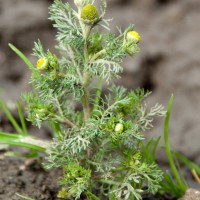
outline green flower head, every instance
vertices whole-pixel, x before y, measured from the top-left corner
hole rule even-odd
[[[99,20],[99,14],[95,6],[91,4],[88,4],[86,5],[82,8],[80,16],[81,16],[81,19],[85,22],[83,23],[89,24],[93,24]]]

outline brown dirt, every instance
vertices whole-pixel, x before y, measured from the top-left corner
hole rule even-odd
[[[27,196],[34,199],[39,200],[58,200],[56,195],[59,189],[58,186],[57,181],[61,175],[61,171],[56,171],[52,170],[48,172],[43,169],[40,165],[35,162],[32,163],[24,169],[27,160],[19,158],[11,158],[7,157],[5,158],[1,158],[0,163],[0,171],[1,175],[0,182],[0,200],[17,200],[22,199],[16,196],[16,193]]]

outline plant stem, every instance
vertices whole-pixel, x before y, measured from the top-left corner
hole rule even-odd
[[[76,125],[68,119],[66,118],[65,117],[63,111],[61,107],[61,105],[58,100],[56,97],[55,101],[57,106],[57,108],[60,114],[60,116],[62,116],[61,120],[59,116],[57,116],[57,117],[60,122],[66,124],[68,126],[70,127],[68,128],[76,128]]]
[[[89,101],[90,95],[88,87],[89,85],[90,76],[87,72],[84,77],[83,86],[84,94],[82,98],[82,102],[83,108],[85,122],[86,121],[89,119],[90,115],[90,108]]]
[[[200,178],[196,172],[195,169],[192,169],[191,172],[194,178],[199,185],[200,183]]]
[[[107,50],[103,49],[102,50],[95,54],[93,56],[90,60],[89,62],[93,62],[94,61],[99,57],[105,53],[106,51]]]
[[[89,102],[90,94],[89,89],[90,75],[88,72],[84,72],[83,82],[82,85],[83,83],[83,88],[84,94],[82,98],[82,102],[84,115],[84,120],[87,121],[89,119],[90,115],[90,107]],[[87,27],[86,30],[87,28],[86,34],[84,36],[85,40],[84,45],[84,51],[85,63],[87,66],[89,58],[88,51],[87,40],[89,36],[91,30],[92,29]],[[84,31],[83,31],[84,33],[86,32]]]
[[[77,127],[76,124],[75,124],[71,121],[68,119],[63,117],[63,118],[59,116],[56,115],[55,117],[56,121],[57,121],[63,124],[68,126],[70,128],[76,128]]]
[[[103,80],[101,76],[98,81],[96,92],[96,96],[95,97],[93,111],[95,111],[98,107],[101,95],[102,91]]]
[[[64,123],[71,128],[76,128],[76,125],[74,123],[67,119],[64,119],[63,123]]]
[[[96,94],[95,98],[94,103],[93,111],[96,110],[99,104],[99,102],[101,95],[102,91],[103,79],[101,76],[98,81],[97,87]],[[93,62],[94,61],[100,56],[106,52],[105,48],[104,50],[103,48],[102,50],[95,54],[93,56],[90,60],[89,62]]]

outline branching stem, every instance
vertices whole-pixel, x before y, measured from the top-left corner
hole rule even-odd
[[[89,62],[93,62],[94,61],[99,57],[105,53],[107,52],[105,51],[107,50],[103,49],[97,53],[93,55]]]
[[[72,128],[76,128],[76,125],[74,123],[67,119],[64,119],[63,122],[64,123],[69,127]]]
[[[58,99],[56,97],[55,101],[57,105],[57,108],[59,112],[63,119],[59,119],[60,122],[65,124],[70,128],[76,128],[76,125],[68,119],[66,118],[65,117],[60,104]]]

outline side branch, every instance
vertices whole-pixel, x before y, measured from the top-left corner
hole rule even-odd
[[[70,128],[76,128],[76,125],[74,123],[67,119],[64,119],[62,122],[68,126]]]

